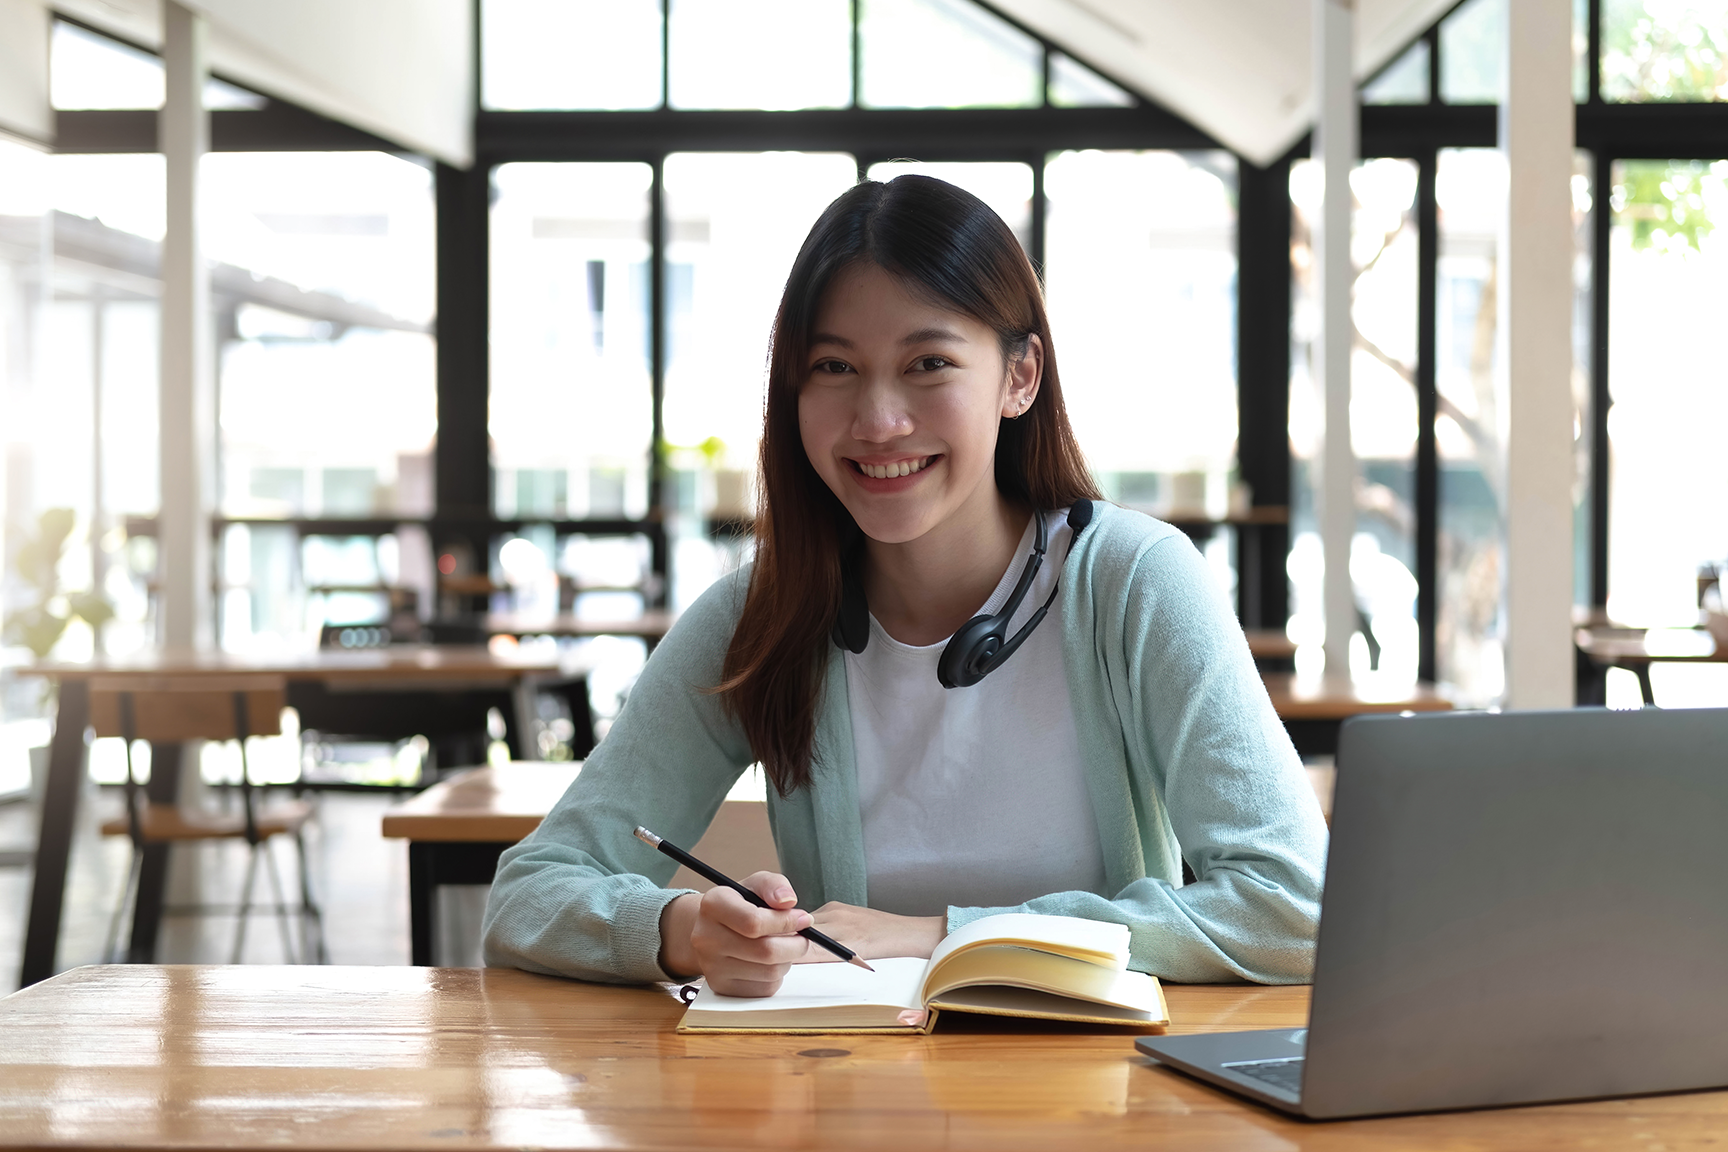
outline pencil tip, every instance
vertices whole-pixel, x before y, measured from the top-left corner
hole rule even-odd
[[[849,962],[866,970],[874,973],[874,969],[862,959],[854,955]]]

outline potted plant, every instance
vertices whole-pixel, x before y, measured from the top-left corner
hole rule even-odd
[[[70,508],[52,508],[40,514],[34,535],[25,539],[14,554],[13,569],[31,592],[30,600],[25,606],[6,613],[0,635],[6,645],[20,645],[30,650],[37,660],[45,660],[74,618],[82,619],[96,630],[115,615],[112,606],[99,590],[67,593],[61,589],[59,569],[76,517]],[[46,749],[31,749],[32,795],[39,798],[45,766]],[[49,705],[50,684],[44,683],[43,706]]]

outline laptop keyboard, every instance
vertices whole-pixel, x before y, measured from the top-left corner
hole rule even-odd
[[[1300,1096],[1304,1061],[1303,1056],[1271,1060],[1225,1063],[1221,1067]]]

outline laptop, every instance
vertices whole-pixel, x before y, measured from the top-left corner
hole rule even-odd
[[[1728,710],[1577,711],[1363,717],[1341,728],[1327,876],[1308,1028],[1140,1038],[1136,1046],[1162,1063],[1280,1110],[1317,1119],[1560,1101],[1728,1086]]]

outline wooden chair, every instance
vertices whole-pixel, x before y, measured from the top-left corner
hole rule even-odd
[[[128,837],[134,846],[129,876],[110,925],[106,953],[112,959],[122,916],[138,885],[145,846],[220,839],[243,839],[251,848],[239,905],[200,905],[164,908],[164,915],[239,912],[231,962],[240,962],[248,918],[254,906],[277,914],[288,962],[304,962],[310,954],[319,964],[328,962],[319,910],[311,896],[302,830],[312,810],[297,800],[260,812],[250,777],[246,738],[278,734],[285,697],[285,680],[276,676],[232,676],[219,679],[137,676],[93,678],[90,685],[90,717],[97,736],[123,738],[126,751],[125,814],[102,825],[103,835]],[[241,813],[215,813],[149,802],[133,768],[132,743],[139,739],[172,743],[196,739],[238,741],[241,755]],[[292,836],[299,854],[300,902],[287,904],[269,840],[280,835]],[[276,898],[273,905],[254,905],[252,895],[260,857],[264,862]],[[300,949],[294,948],[287,920],[292,913],[301,918]]]

